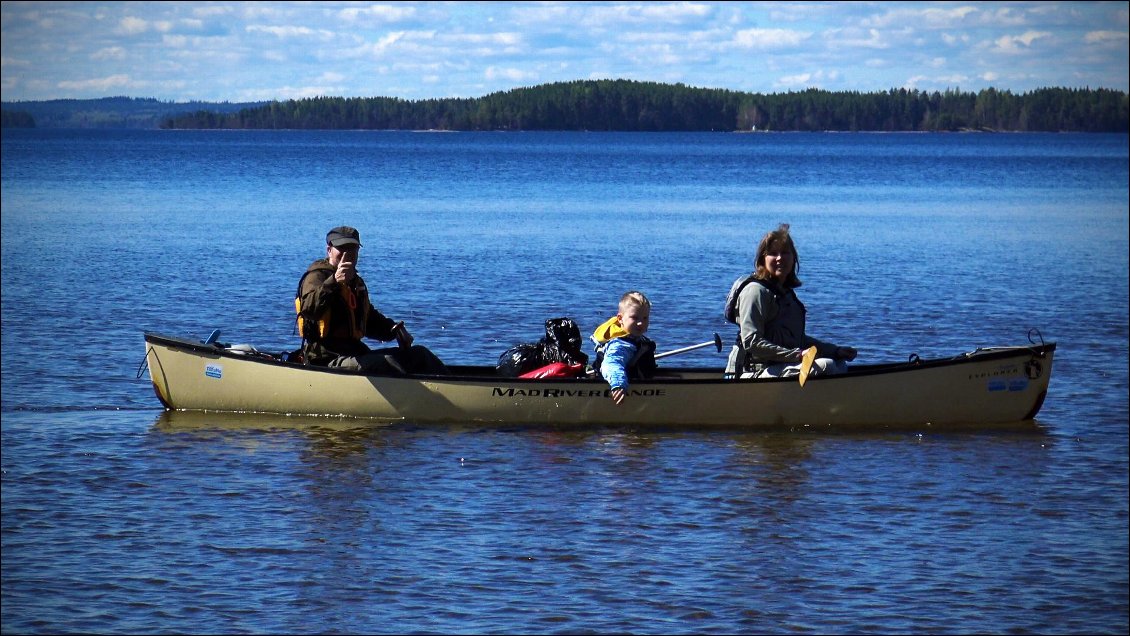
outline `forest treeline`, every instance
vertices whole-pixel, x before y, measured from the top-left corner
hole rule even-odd
[[[31,114],[25,111],[16,111],[2,110],[0,113],[0,127],[6,128],[10,127],[23,128],[32,128],[36,126],[34,118]]]
[[[413,101],[387,97],[362,98],[320,97],[276,102],[226,113],[204,110],[168,117],[161,124],[162,128],[246,129],[383,129],[480,131],[567,130],[606,131],[945,131],[968,130],[1036,132],[1128,132],[1128,98],[1125,92],[1103,89],[1042,88],[1021,95],[989,88],[976,93],[947,90],[939,93],[895,88],[885,92],[835,92],[816,89],[767,95],[628,80],[598,80],[556,83],[495,93],[478,98],[429,99]]]
[[[369,129],[658,131],[951,131],[955,130],[1128,132],[1127,93],[1106,89],[1043,88],[1022,95],[990,88],[974,93],[951,90],[936,92],[900,89],[869,93],[810,90],[767,95],[625,80],[599,80],[558,83],[494,93],[478,98],[455,98],[412,101],[386,97],[364,98],[322,97],[298,100],[248,103],[212,102],[167,102],[149,98],[115,97],[85,100],[68,99],[3,103],[3,127],[85,128]]]
[[[134,129],[157,129],[166,118],[184,113],[205,110],[210,112],[223,113],[262,106],[268,102],[177,102],[163,101],[152,98],[137,98],[116,96],[94,99],[63,99],[35,101],[4,102],[0,122],[4,127]]]

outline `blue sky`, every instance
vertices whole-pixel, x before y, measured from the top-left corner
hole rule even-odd
[[[1022,93],[1043,87],[1128,89],[1128,41],[1130,6],[1127,2],[203,2],[7,2],[2,2],[2,99],[8,101],[117,96],[152,97],[167,101],[253,101],[321,96],[426,98],[469,97],[559,81],[617,78],[776,94],[810,88],[872,92],[894,88],[975,91],[990,87]]]

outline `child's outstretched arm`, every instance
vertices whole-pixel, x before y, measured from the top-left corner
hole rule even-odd
[[[635,353],[637,347],[630,342],[622,339],[616,339],[609,342],[605,350],[600,370],[601,374],[609,384],[612,390],[610,396],[619,405],[627,395],[628,383],[628,365]]]

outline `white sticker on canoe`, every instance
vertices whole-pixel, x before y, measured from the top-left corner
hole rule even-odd
[[[222,365],[208,364],[205,369],[205,376],[217,379],[222,379]]]

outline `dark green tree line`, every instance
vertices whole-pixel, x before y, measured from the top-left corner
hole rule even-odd
[[[41,101],[3,102],[3,111],[23,113],[33,119],[37,128],[57,128],[150,129],[157,128],[166,118],[198,110],[206,110],[214,112],[234,112],[242,109],[261,106],[270,102],[259,102],[236,104],[225,102],[168,102],[150,98],[136,98],[118,96],[95,99],[60,99]]]
[[[16,128],[33,128],[36,126],[34,118],[31,114],[24,111],[12,111],[4,109],[0,113],[0,127],[5,128],[11,127]]]
[[[276,102],[226,113],[203,110],[167,118],[161,123],[164,128],[289,129],[433,129],[466,131],[573,130],[606,131],[723,131],[746,130],[801,131],[917,131],[991,130],[1031,132],[1127,132],[1130,118],[1126,93],[1114,90],[1045,88],[1021,95],[989,88],[974,94],[954,89],[938,92],[898,89],[871,93],[826,91],[817,89],[768,95],[626,80],[599,80],[556,83],[489,94],[480,98],[433,99],[414,101],[385,97],[363,98],[321,97]]]

